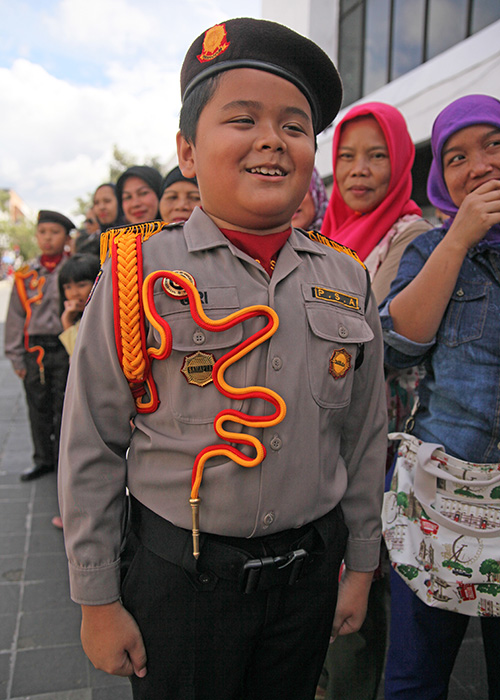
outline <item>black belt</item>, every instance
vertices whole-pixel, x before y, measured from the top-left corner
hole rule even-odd
[[[37,345],[42,346],[46,350],[50,350],[62,348],[63,346],[57,335],[49,334],[30,334],[28,337],[30,347]]]
[[[197,562],[192,554],[192,532],[176,526],[155,513],[131,496],[131,529],[145,547],[158,556],[185,569],[188,574],[196,574],[202,582],[204,576],[208,581],[211,573],[218,578],[237,582],[245,594],[279,585],[292,585],[306,574],[314,565],[318,558],[334,540],[338,522],[342,520],[342,515],[339,507],[314,522],[297,529],[250,539],[226,537],[202,533],[200,540],[201,553]]]

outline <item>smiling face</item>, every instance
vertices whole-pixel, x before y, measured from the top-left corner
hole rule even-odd
[[[383,200],[387,193],[391,176],[391,167],[387,144],[380,126],[372,116],[358,118],[348,122],[343,126],[339,142],[335,167],[335,177],[337,185],[343,200],[353,210],[362,213],[373,211]]]
[[[159,201],[156,194],[145,181],[136,176],[131,176],[126,179],[123,187],[122,196],[122,208],[127,221],[132,224],[143,223],[157,219]]]
[[[100,222],[107,225],[111,224],[116,220],[118,212],[118,202],[115,194],[113,188],[107,185],[103,185],[96,190],[93,201],[93,209]]]
[[[68,243],[70,239],[65,227],[56,222],[42,222],[37,225],[36,234],[36,239],[42,254],[49,255],[58,255],[63,253],[66,244]]]
[[[170,222],[184,221],[188,219],[193,210],[200,202],[200,197],[198,187],[193,183],[181,180],[170,185],[164,192],[160,201],[160,214],[163,221]]]
[[[251,69],[232,69],[221,76],[214,94],[201,113],[197,127],[195,145],[178,134],[178,150],[179,164],[185,176],[197,176],[203,209],[219,227],[262,234],[277,232],[288,227],[308,188],[314,163],[315,141],[310,107],[306,98],[292,83],[267,72]]]
[[[451,136],[444,145],[442,152],[443,176],[451,198],[454,204],[459,208],[467,195],[483,184],[491,180],[500,180],[500,130],[493,126],[485,124],[479,124],[462,129]]]

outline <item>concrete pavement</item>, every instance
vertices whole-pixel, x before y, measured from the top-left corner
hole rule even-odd
[[[66,560],[61,532],[52,526],[51,519],[57,512],[56,479],[54,473],[30,483],[20,483],[19,474],[31,464],[32,450],[22,384],[3,355],[3,324],[10,284],[0,280],[0,700],[132,700],[128,681],[95,670],[81,650],[79,636],[80,608],[70,601]],[[472,619],[457,661],[450,686],[449,700],[484,700],[488,697],[481,640],[478,619]],[[378,697],[383,700],[382,688]]]
[[[0,586],[0,700],[130,700],[132,696],[128,680],[114,677],[94,669],[82,651],[79,638],[80,608],[70,600],[67,568],[62,532],[53,527],[50,519],[58,512],[55,474],[47,475],[33,482],[24,483],[19,480],[20,473],[31,464],[32,447],[22,384],[3,355],[3,324],[10,284],[1,280],[0,285]]]

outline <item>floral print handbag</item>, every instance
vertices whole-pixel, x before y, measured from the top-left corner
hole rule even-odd
[[[389,491],[385,493],[382,517],[384,538],[393,568],[422,601],[429,605],[473,616],[500,616],[500,464],[476,464],[463,461],[446,454],[440,445],[423,442],[411,435],[404,433],[390,433],[389,440],[400,440],[394,472]]]

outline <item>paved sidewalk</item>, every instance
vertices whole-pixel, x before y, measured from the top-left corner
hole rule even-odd
[[[19,480],[20,473],[31,464],[32,447],[22,385],[3,354],[3,323],[0,323],[0,604],[0,700],[131,700],[129,681],[95,670],[82,651],[79,638],[80,608],[70,600],[67,568],[62,532],[52,526],[51,519],[58,511],[55,474],[50,474],[30,483],[24,483]],[[0,313],[4,312],[7,282],[0,282]]]
[[[19,474],[31,464],[32,450],[22,384],[3,355],[3,323],[8,292],[7,282],[0,283],[0,696],[0,700],[132,700],[128,681],[95,670],[81,650],[79,635],[80,609],[69,598],[68,576],[62,533],[51,525],[51,519],[57,512],[56,477],[52,474],[27,484],[20,482]],[[458,658],[450,686],[449,700],[485,700],[488,696],[478,619],[472,619]],[[378,697],[383,700],[382,688]]]

